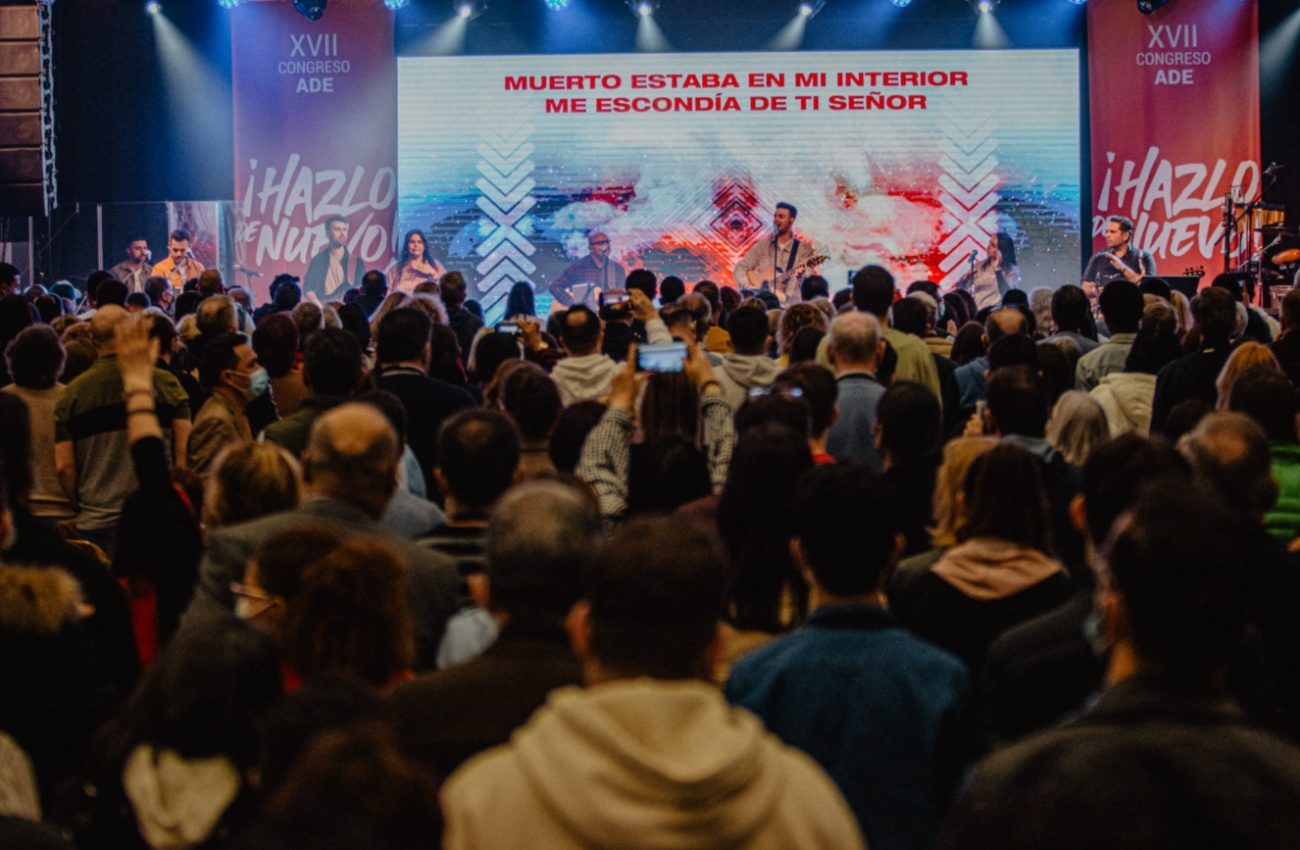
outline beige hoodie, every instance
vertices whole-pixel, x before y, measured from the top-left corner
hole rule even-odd
[[[1150,430],[1156,376],[1142,373],[1119,372],[1107,374],[1090,394],[1103,407],[1112,437],[1132,431],[1147,437]]]
[[[808,756],[784,746],[765,732],[756,717],[727,705],[716,687],[698,682],[639,679],[557,691],[509,743],[471,760],[449,779],[441,795],[447,821],[444,848],[619,848],[623,850],[697,848],[834,848],[842,850],[865,847],[852,814],[834,784]]]

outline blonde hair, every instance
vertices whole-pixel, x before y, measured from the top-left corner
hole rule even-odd
[[[300,465],[285,449],[270,443],[241,443],[224,448],[214,460],[213,471],[207,485],[203,513],[207,528],[217,528],[261,517],[298,506],[302,493],[302,479]]]
[[[388,294],[370,319],[370,328],[372,339],[378,340],[380,323],[387,314],[393,310],[401,307],[408,306],[407,302],[409,298],[405,293],[398,291]]]
[[[1090,394],[1081,390],[1071,390],[1062,394],[1053,408],[1046,432],[1046,439],[1071,465],[1082,466],[1093,449],[1109,437],[1109,428],[1104,409]]]
[[[1170,300],[1173,306],[1177,322],[1177,333],[1180,340],[1195,323],[1192,314],[1190,301],[1181,291],[1172,290]]]
[[[932,544],[937,548],[946,548],[956,545],[958,532],[962,524],[958,509],[958,496],[963,490],[968,472],[976,459],[983,454],[993,449],[999,442],[998,438],[985,436],[964,436],[952,440],[944,447],[942,461],[936,476],[933,499],[935,525],[930,531]]]
[[[197,324],[197,316],[193,312],[183,317],[177,325],[177,331],[183,342],[187,344],[192,342],[198,338],[200,334]]]
[[[1247,341],[1242,343],[1234,350],[1225,363],[1216,380],[1216,387],[1218,394],[1216,409],[1222,411],[1229,409],[1232,388],[1239,376],[1248,369],[1255,366],[1267,366],[1282,374],[1280,363],[1269,347],[1256,341]]]

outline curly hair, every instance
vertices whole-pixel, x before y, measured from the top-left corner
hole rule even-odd
[[[791,345],[798,332],[806,327],[813,327],[825,333],[829,330],[829,320],[824,312],[811,303],[800,303],[788,307],[780,316],[777,333],[779,349],[782,354],[788,354]]]

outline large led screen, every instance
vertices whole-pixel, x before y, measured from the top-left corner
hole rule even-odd
[[[887,265],[902,282],[926,278],[952,286],[998,230],[1014,237],[1024,287],[1077,282],[1081,259],[1078,55],[1074,50],[635,54],[567,56],[419,57],[399,59],[399,234],[417,228],[429,235],[431,252],[449,269],[461,269],[492,318],[515,282],[527,280],[537,288],[544,309],[546,287],[566,266],[588,253],[586,233],[597,228],[610,236],[613,256],[626,267],[731,285],[733,265],[758,241],[770,237],[775,205],[782,200],[798,207],[796,232],[829,258],[819,268],[834,290],[846,284],[851,271],[871,262]]]

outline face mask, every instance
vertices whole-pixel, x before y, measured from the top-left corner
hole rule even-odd
[[[262,606],[256,605],[253,600],[247,597],[240,596],[235,599],[234,613],[239,620],[247,622],[252,619],[261,612],[257,609]]]
[[[259,368],[247,376],[249,382],[248,386],[242,389],[243,394],[246,400],[250,402],[260,397],[267,391],[269,384],[269,375],[265,368]]]

